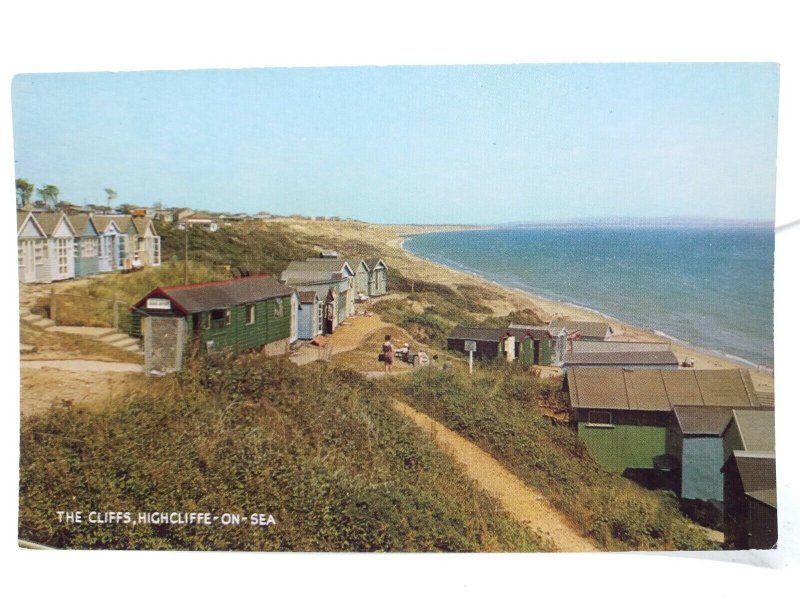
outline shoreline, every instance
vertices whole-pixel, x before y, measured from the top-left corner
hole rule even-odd
[[[679,360],[687,359],[694,360],[695,368],[743,368],[750,371],[757,389],[770,391],[774,389],[774,369],[765,365],[759,365],[741,357],[731,355],[720,350],[704,348],[674,337],[657,329],[631,325],[611,315],[605,314],[601,310],[572,303],[568,301],[551,299],[533,292],[495,281],[475,272],[462,270],[433,260],[414,253],[405,247],[405,243],[410,237],[423,233],[432,233],[436,231],[414,232],[398,232],[397,237],[389,241],[389,245],[394,246],[408,257],[463,276],[479,280],[485,284],[499,287],[514,296],[519,296],[550,317],[568,315],[577,320],[601,318],[608,321],[616,331],[614,339],[633,341],[653,341],[669,343]],[[455,231],[468,229],[445,228],[441,231]]]

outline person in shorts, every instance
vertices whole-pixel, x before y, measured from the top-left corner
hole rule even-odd
[[[392,365],[394,357],[394,348],[391,342],[391,335],[386,334],[385,340],[382,346],[382,351],[384,359],[384,372],[392,372]]]

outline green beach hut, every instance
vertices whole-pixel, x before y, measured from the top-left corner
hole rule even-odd
[[[229,280],[156,288],[134,305],[132,319],[138,322],[144,338],[146,365],[150,359],[157,370],[167,370],[163,365],[179,365],[170,370],[179,369],[180,357],[188,348],[206,352],[228,349],[239,351],[258,349],[268,356],[280,355],[288,353],[292,327],[292,296],[296,293],[293,289],[266,275]]]
[[[642,369],[574,367],[566,370],[564,385],[569,398],[572,421],[593,458],[608,471],[622,473],[629,469],[654,469],[654,460],[668,454],[667,433],[673,418],[673,411],[676,406],[705,406],[735,408],[752,408],[760,406],[749,374],[746,370]]]

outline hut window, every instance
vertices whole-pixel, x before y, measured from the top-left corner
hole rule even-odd
[[[611,413],[607,411],[589,411],[589,424],[597,426],[612,426]]]
[[[224,327],[230,325],[231,321],[231,313],[230,309],[215,309],[210,312],[211,328],[215,329]]]
[[[274,316],[277,317],[283,317],[284,312],[283,301],[280,297],[279,299],[276,299],[276,302],[274,312]]]
[[[246,319],[246,324],[255,324],[255,304],[246,305],[245,309]]]

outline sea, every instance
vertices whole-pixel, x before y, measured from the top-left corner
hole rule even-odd
[[[699,349],[752,366],[773,368],[773,292],[774,230],[767,226],[685,226],[631,227],[539,226],[444,232],[409,236],[403,248],[426,259],[540,296],[591,309],[628,324],[653,331]]]

